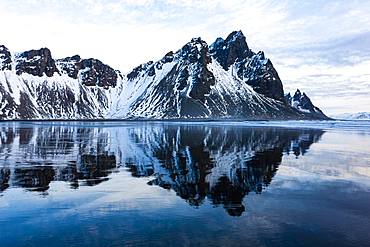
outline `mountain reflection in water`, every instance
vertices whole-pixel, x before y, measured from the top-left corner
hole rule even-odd
[[[30,191],[36,191],[46,193],[53,181],[64,181],[69,183],[72,189],[77,189],[81,186],[94,186],[110,179],[111,172],[129,172],[135,177],[151,177],[149,184],[172,190],[191,205],[200,206],[206,199],[215,205],[222,205],[230,215],[239,216],[244,212],[243,198],[250,192],[261,193],[271,182],[282,160],[283,155],[293,154],[297,157],[306,153],[312,143],[317,142],[324,132],[316,129],[297,129],[212,126],[161,124],[141,124],[140,126],[130,125],[118,127],[65,124],[45,125],[29,125],[33,127],[21,127],[16,122],[0,129],[0,194],[10,187],[20,187]]]

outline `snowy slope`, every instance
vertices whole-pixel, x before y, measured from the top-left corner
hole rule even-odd
[[[125,75],[96,59],[84,59],[77,55],[55,60],[47,48],[19,53],[12,53],[4,46],[0,46],[0,119],[125,119],[130,118],[161,119],[184,118],[213,118],[272,119],[326,119],[325,115],[310,111],[303,111],[286,103],[284,99],[282,83],[270,60],[265,58],[263,52],[253,53],[247,46],[244,35],[240,31],[231,33],[226,40],[219,38],[210,47],[200,38],[193,39],[176,52],[169,52],[159,61],[142,64]]]

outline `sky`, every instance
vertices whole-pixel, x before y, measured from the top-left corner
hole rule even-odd
[[[168,51],[176,51],[194,37],[202,37],[209,45],[218,37],[225,37],[234,30],[242,30],[249,46],[255,52],[263,50],[266,56],[271,59],[283,82],[285,92],[293,92],[298,88],[307,93],[314,103],[330,116],[346,112],[370,111],[370,1],[364,0],[313,0],[309,1],[291,0],[268,1],[264,0],[176,0],[38,0],[0,0],[0,42],[14,52],[45,47],[51,49],[54,59],[78,54],[85,58],[95,57],[116,69],[126,72],[144,62],[161,59]]]

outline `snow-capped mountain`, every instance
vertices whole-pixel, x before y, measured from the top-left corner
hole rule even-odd
[[[289,105],[293,108],[303,113],[307,113],[317,117],[319,120],[321,116],[325,116],[324,114],[318,107],[314,106],[309,97],[303,92],[302,94],[298,88],[293,96],[289,93],[284,96],[286,103]]]
[[[219,38],[210,46],[200,38],[193,39],[176,52],[170,52],[157,62],[150,61],[135,68],[125,75],[95,58],[84,59],[77,55],[61,59],[54,59],[49,49],[45,48],[18,53],[12,53],[4,46],[0,46],[0,119],[144,119],[200,118],[278,119],[324,119],[328,118],[316,107],[304,108],[293,107],[285,101],[282,83],[270,60],[265,57],[263,52],[254,53],[249,49],[242,31],[232,32],[226,39]]]
[[[332,117],[336,119],[351,120],[370,120],[370,112],[359,112],[357,113],[347,113],[339,114]]]

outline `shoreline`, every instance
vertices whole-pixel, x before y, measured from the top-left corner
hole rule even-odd
[[[185,119],[180,118],[178,119],[0,119],[0,122],[272,122],[277,121],[281,122],[298,121],[320,121],[324,122],[335,121],[370,121],[370,120],[353,120],[331,119],[333,118],[327,119],[241,119],[237,118],[233,119],[232,118],[218,119],[201,118]]]

